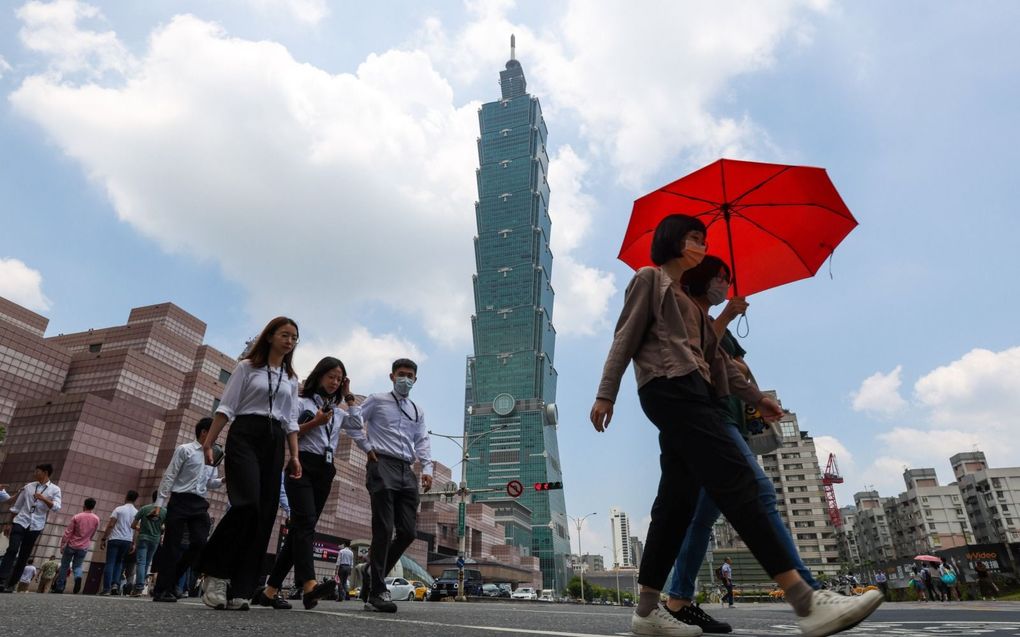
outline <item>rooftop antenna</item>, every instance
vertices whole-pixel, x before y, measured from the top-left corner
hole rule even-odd
[[[510,41],[511,45],[511,52],[510,57],[511,61],[516,59],[515,50],[515,35],[513,34],[512,33]]]

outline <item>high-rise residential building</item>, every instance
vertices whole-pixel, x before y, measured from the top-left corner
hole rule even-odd
[[[643,553],[643,544],[638,536],[631,536],[630,538],[631,554],[632,560],[635,567],[640,565]]]
[[[613,557],[614,567],[622,568],[636,566],[632,552],[629,519],[626,513],[616,507],[611,507],[610,512]]]
[[[784,442],[775,452],[760,457],[761,466],[776,486],[778,508],[791,533],[804,564],[813,571],[834,574],[839,570],[839,548],[832,522],[828,514],[814,440],[807,432],[801,430],[795,413],[787,411],[779,423]]]
[[[517,479],[527,487],[519,499],[531,512],[531,554],[540,560],[545,588],[560,590],[567,585],[569,538],[563,489],[536,490],[532,484],[563,481],[557,442],[556,373],[553,362],[556,333],[552,325],[553,293],[551,281],[552,254],[549,247],[550,232],[547,131],[538,99],[527,93],[525,75],[511,44],[511,58],[500,73],[501,99],[484,104],[479,111],[477,190],[475,252],[477,273],[473,278],[475,310],[472,320],[474,355],[468,360],[468,414],[465,433],[472,438],[485,434],[471,448],[466,480],[478,501],[507,500],[506,484]],[[521,542],[508,531],[507,542]]]
[[[573,573],[577,574],[583,571],[585,573],[600,572],[605,570],[604,556],[600,554],[585,554],[581,555],[571,554],[569,558]]]
[[[964,505],[958,484],[940,485],[934,468],[905,469],[903,476],[907,490],[899,495],[893,503],[888,503],[885,507],[889,520],[892,539],[897,558],[906,558],[922,553],[973,543],[974,537]]]
[[[976,542],[981,543],[1011,543],[1020,542],[1020,467],[988,468],[984,452],[975,451],[956,454],[949,459],[957,480]]]
[[[861,563],[860,554],[857,539],[857,526],[856,522],[857,510],[855,506],[849,505],[840,508],[840,512],[842,524],[836,531],[839,548],[839,556],[841,564],[848,566],[852,569]]]
[[[882,498],[876,490],[854,493],[856,513],[854,522],[859,556],[862,564],[876,564],[894,559],[895,554],[887,508],[895,505],[896,498]]]

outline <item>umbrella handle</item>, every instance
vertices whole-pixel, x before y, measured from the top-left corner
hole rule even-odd
[[[749,322],[746,312],[741,314],[738,320],[736,328],[736,335],[741,338],[744,338],[748,336],[750,330],[749,326]]]

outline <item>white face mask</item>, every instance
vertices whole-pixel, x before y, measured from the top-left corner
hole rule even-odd
[[[713,278],[710,283],[707,290],[706,295],[711,306],[719,305],[725,301],[729,290],[729,282],[724,282],[717,278]]]
[[[398,395],[404,397],[408,396],[410,391],[414,384],[414,380],[406,377],[397,377],[393,382],[394,392]]]

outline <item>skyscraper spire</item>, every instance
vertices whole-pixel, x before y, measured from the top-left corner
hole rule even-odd
[[[515,50],[515,35],[513,34],[512,33],[510,41],[511,45],[511,52],[510,57],[511,61],[516,59]]]

